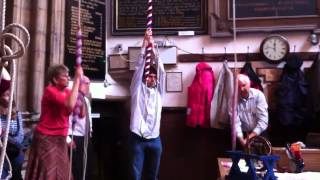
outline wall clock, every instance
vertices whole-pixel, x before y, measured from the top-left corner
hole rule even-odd
[[[288,40],[284,37],[280,35],[270,35],[263,40],[260,46],[260,53],[262,53],[263,57],[266,58],[269,62],[276,63],[281,62],[289,53],[290,48],[289,45]]]

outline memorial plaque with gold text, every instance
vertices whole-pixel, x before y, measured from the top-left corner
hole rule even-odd
[[[195,31],[195,34],[203,34],[207,33],[207,0],[153,0],[153,22],[154,34],[177,35],[178,31]],[[146,25],[146,20],[147,0],[112,0],[112,16],[113,14],[112,22],[112,35],[143,35]]]
[[[91,79],[102,80],[105,78],[105,66],[106,61],[105,54],[105,23],[106,19],[105,12],[105,0],[87,0],[85,1],[81,1],[81,16],[82,42],[82,66],[84,70],[85,75]],[[76,37],[78,22],[78,0],[68,0],[66,1],[65,40],[65,57],[64,62],[69,68],[72,75],[75,64],[76,54]]]
[[[236,0],[236,19],[250,19],[271,18],[295,17],[304,17],[317,16],[317,11],[316,0]],[[229,19],[232,19],[233,13],[232,8],[232,4],[233,0],[229,0]]]

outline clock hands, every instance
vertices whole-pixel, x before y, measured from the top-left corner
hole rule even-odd
[[[265,46],[264,49],[275,49],[273,47],[269,46]]]
[[[288,54],[289,50],[288,52],[289,47],[288,40],[282,36],[278,35],[270,35],[263,40],[260,47],[260,50],[264,57],[269,60],[273,62],[279,62],[279,61],[284,59],[284,57]]]

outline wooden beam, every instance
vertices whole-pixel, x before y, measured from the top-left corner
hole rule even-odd
[[[234,54],[228,53],[226,54],[182,54],[178,55],[178,61],[181,62],[199,62],[203,61],[208,62],[222,62],[226,59],[229,61],[234,61]],[[237,54],[237,59],[239,62],[250,61],[263,61],[265,60],[263,56],[259,53],[249,53],[251,54],[244,53],[241,53]],[[297,55],[302,59],[305,61],[310,61],[314,60],[317,56],[318,52],[298,52],[300,53],[295,53]],[[294,53],[290,53],[290,55],[294,54]]]

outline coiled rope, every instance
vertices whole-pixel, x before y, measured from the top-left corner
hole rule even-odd
[[[25,52],[26,47],[29,45],[30,40],[30,36],[28,31],[25,27],[21,25],[16,23],[12,23],[4,28],[0,34],[0,74],[2,74],[2,71],[6,63],[7,65],[8,61],[11,61],[12,79],[10,85],[10,86],[9,109],[6,121],[6,125],[4,133],[0,158],[0,178],[2,175],[2,173],[4,161],[6,154],[7,143],[11,118],[12,107],[13,97],[13,92],[15,88],[16,74],[16,63],[15,59],[17,59],[23,56]],[[16,28],[25,34],[26,40],[24,44],[20,38],[19,37],[12,33],[9,32],[14,29],[15,28]],[[11,41],[16,43],[18,48],[14,51],[7,45],[6,46],[5,41],[9,39],[11,40]],[[9,175],[6,179],[10,178],[9,176],[11,176],[10,171]],[[11,163],[10,162],[8,158],[7,157],[9,165]],[[4,15],[2,18],[5,19]],[[4,21],[1,22],[4,24]],[[1,84],[1,79],[0,82]]]
[[[5,17],[6,9],[6,0],[3,0],[2,3],[2,19],[1,26],[1,30],[3,30],[5,26],[5,19],[6,15]]]

